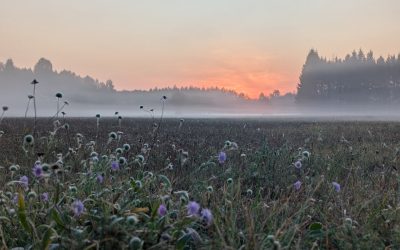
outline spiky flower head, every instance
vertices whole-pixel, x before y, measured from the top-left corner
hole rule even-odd
[[[212,212],[208,209],[202,209],[201,213],[201,217],[204,223],[208,226],[210,226],[212,224],[213,218]]]
[[[9,109],[8,106],[3,106],[2,109],[4,112],[8,110]]]
[[[301,188],[301,184],[303,184],[299,181],[297,181],[293,184],[295,189],[298,190]]]
[[[46,193],[42,193],[40,196],[40,199],[44,202],[48,202],[49,198],[49,196],[47,192],[44,192]]]
[[[75,216],[78,217],[84,212],[85,208],[83,203],[79,200],[75,200],[72,204],[72,209]]]
[[[123,145],[124,151],[129,151],[131,147],[130,146],[129,144],[125,144]]]
[[[200,206],[197,202],[193,201],[192,201],[188,203],[187,208],[187,212],[189,216],[196,216],[198,215],[200,210]]]
[[[166,215],[167,213],[167,209],[165,205],[163,204],[161,204],[158,209],[157,211],[159,216],[161,216],[161,217]]]
[[[127,161],[125,157],[119,157],[118,161],[120,165],[126,165],[127,163]]]
[[[220,164],[224,164],[227,159],[227,156],[225,152],[221,151],[218,156],[218,161]]]
[[[29,182],[29,180],[27,176],[21,176],[19,182],[20,180],[21,184],[24,188],[28,188]]]
[[[114,172],[115,171],[119,170],[120,166],[119,168],[119,163],[117,161],[113,161],[111,164],[111,168]]]
[[[25,136],[24,139],[24,143],[30,145],[32,145],[34,142],[34,137],[31,135],[29,134]]]
[[[63,97],[62,93],[56,93],[55,97],[56,96],[58,98],[62,98]]]
[[[109,138],[114,140],[117,139],[117,133],[113,132],[110,132],[109,134]]]
[[[341,188],[340,184],[336,182],[332,182],[332,184],[336,192],[340,192]]]
[[[39,83],[36,79],[32,79],[34,80],[30,83],[34,85],[35,85]]]
[[[43,172],[42,165],[39,163],[35,163],[34,168],[33,166],[32,172],[35,177],[39,178],[43,176]]]
[[[296,161],[294,164],[295,168],[300,169],[302,166],[302,164],[300,160]]]

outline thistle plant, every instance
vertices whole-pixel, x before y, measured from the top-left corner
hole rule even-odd
[[[4,117],[5,112],[8,111],[9,107],[8,109],[8,106],[3,106],[2,109],[2,113],[0,117],[0,126],[2,122]]]

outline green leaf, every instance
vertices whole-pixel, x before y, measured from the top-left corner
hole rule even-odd
[[[183,236],[179,238],[176,245],[176,249],[181,250],[183,250],[186,245],[187,242],[191,239],[191,235],[189,234],[184,234]]]
[[[171,183],[168,177],[164,175],[158,175],[159,178],[161,182],[165,184],[167,188],[170,188],[171,187]]]
[[[18,216],[21,224],[24,229],[30,234],[31,234],[32,230],[28,223],[26,214],[26,210],[24,198],[21,192],[18,195]]]
[[[54,232],[52,228],[49,228],[44,235],[42,241],[42,249],[46,249],[46,250],[48,249],[51,242],[51,237],[52,237]]]
[[[60,216],[55,209],[52,209],[51,211],[51,215],[52,219],[56,222],[57,225],[63,228],[65,228],[65,226]]]
[[[316,222],[312,223],[309,227],[309,230],[313,231],[316,230],[321,230],[322,228],[322,223],[318,222]]]

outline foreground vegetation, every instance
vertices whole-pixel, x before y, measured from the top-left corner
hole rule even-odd
[[[4,119],[1,125],[0,150],[0,200],[0,243],[3,249],[18,247],[41,249],[194,249],[367,249],[400,248],[400,222],[398,161],[400,132],[398,123],[372,122],[313,122],[238,120],[123,119],[115,115],[115,118],[59,119],[39,119],[34,133],[32,129],[33,121],[28,119]]]

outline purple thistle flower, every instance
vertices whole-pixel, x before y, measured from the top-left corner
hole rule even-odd
[[[299,160],[294,163],[295,168],[300,169],[302,166],[301,160],[300,162]]]
[[[74,215],[78,217],[83,213],[85,208],[84,209],[84,204],[79,200],[75,200],[72,204],[72,209],[74,213]]]
[[[22,176],[19,181],[21,182],[21,184],[24,188],[28,188],[29,182],[29,180],[27,176]]]
[[[96,179],[98,183],[101,183],[99,184],[103,183],[104,179],[104,177],[100,174],[98,175],[97,175]]]
[[[225,152],[221,151],[218,156],[218,160],[220,164],[224,164],[227,158],[227,156]]]
[[[189,216],[197,216],[199,214],[200,206],[197,202],[193,201],[191,201],[187,206],[187,211]]]
[[[294,188],[297,190],[299,190],[301,187],[302,183],[300,181],[296,181],[294,184]]]
[[[39,164],[35,164],[32,171],[34,176],[38,178],[42,177],[43,173],[42,166]]]
[[[47,192],[43,193],[42,192],[41,196],[40,196],[42,201],[47,202],[48,202],[49,198],[49,196]]]
[[[167,209],[165,205],[163,204],[161,204],[158,209],[158,212],[159,216],[165,216],[167,213]]]
[[[116,171],[120,169],[119,164],[117,161],[113,161],[111,164],[111,169],[114,171]]]
[[[208,209],[202,209],[201,213],[201,217],[204,222],[207,226],[210,226],[211,225],[213,220],[213,216],[210,210]]]
[[[336,192],[338,192],[342,189],[341,188],[340,184],[336,182],[332,182],[332,186],[333,185]]]

